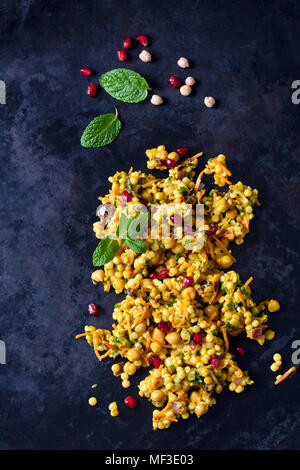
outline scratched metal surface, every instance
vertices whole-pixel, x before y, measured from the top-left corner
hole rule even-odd
[[[0,78],[7,84],[7,104],[0,106],[1,143],[1,260],[0,337],[7,345],[7,365],[0,365],[0,449],[298,449],[300,427],[299,380],[297,376],[278,387],[273,387],[274,375],[269,369],[273,352],[282,352],[285,369],[290,365],[292,340],[300,339],[298,307],[299,147],[299,106],[291,103],[291,82],[299,78],[299,3],[295,1],[195,1],[184,5],[169,1],[37,1],[1,1],[0,38]],[[125,391],[110,372],[110,360],[100,365],[85,342],[76,342],[73,337],[87,323],[109,327],[116,296],[91,285],[91,254],[96,244],[91,228],[98,196],[108,190],[107,177],[118,169],[146,168],[144,150],[163,143],[171,150],[186,144],[194,154],[202,149],[207,157],[225,152],[236,182],[240,179],[259,189],[262,206],[257,211],[251,232],[243,246],[233,248],[238,260],[236,267],[244,280],[254,275],[254,295],[257,300],[275,297],[283,304],[281,312],[270,316],[270,324],[277,332],[276,339],[262,347],[241,339],[248,354],[239,363],[250,372],[256,384],[241,395],[223,392],[210,412],[199,420],[192,418],[161,432],[151,431],[152,405],[142,399],[138,409],[130,410],[121,404],[119,419],[111,419],[106,406],[113,398],[120,402],[129,393],[137,396],[136,385],[143,373],[138,374],[131,389]],[[151,37],[152,64],[144,64],[138,60],[139,48],[134,48],[124,66],[138,70],[167,101],[163,107],[153,107],[147,102],[135,105],[117,102],[101,89],[94,100],[86,96],[87,79],[78,74],[82,65],[89,65],[99,74],[119,66],[115,51],[119,48],[123,36],[145,33]],[[79,138],[85,126],[94,116],[111,111],[117,105],[124,128],[115,142],[102,149],[90,150],[79,147]],[[168,86],[167,79],[173,73],[185,78],[186,72],[175,65],[181,55],[190,58],[193,67],[187,72],[196,77],[198,83],[193,96],[185,98]],[[102,315],[91,321],[85,308],[91,300],[102,305]],[[214,109],[206,109],[202,103],[205,95],[214,95],[221,103]],[[100,405],[92,409],[87,403],[93,382],[100,384],[94,393]]]

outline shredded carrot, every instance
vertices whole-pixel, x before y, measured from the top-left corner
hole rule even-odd
[[[239,288],[237,291],[237,293],[240,299],[243,304],[244,306],[245,304],[245,299],[241,291],[240,290]]]
[[[97,347],[94,341],[93,343],[94,351],[100,362],[101,360],[102,362],[102,358],[99,353],[97,349]]]
[[[214,235],[213,236],[213,237],[216,243],[223,252],[232,258],[233,261],[237,261],[236,260],[229,251],[223,243]]]
[[[128,175],[130,175],[132,173],[133,169],[132,165],[131,168],[129,170]]]
[[[232,184],[229,180],[228,181],[225,177],[224,180],[228,185],[232,185]]]
[[[218,317],[218,312],[219,311],[215,312],[209,317],[209,324],[211,325],[214,319]]]
[[[228,168],[227,169],[226,165],[223,164],[219,162],[215,165],[218,166],[220,166],[228,176],[231,176],[232,174]]]
[[[251,276],[244,284],[245,289],[253,280],[253,277]]]
[[[203,152],[200,152],[191,157],[191,159],[195,159],[203,155]]]
[[[237,370],[238,373],[234,375],[238,376],[236,377],[239,378],[243,377],[243,375],[244,375],[242,370],[237,366],[233,364],[232,363],[232,367]]]
[[[226,329],[223,326],[222,331],[225,344],[225,352],[228,352],[229,348],[229,343]]]
[[[148,352],[150,350],[151,338],[150,332],[148,331],[147,339],[145,348],[145,352]]]
[[[197,192],[201,184],[201,180],[204,172],[204,170],[202,170],[199,175],[196,181],[194,189],[196,193]]]
[[[245,214],[243,218],[244,224],[245,226],[248,232],[249,232],[249,220],[247,216]]]
[[[258,199],[255,201],[256,206],[261,206],[261,205]]]
[[[88,334],[92,334],[92,332],[84,332],[86,333],[79,334],[75,336],[75,339],[77,339],[81,337],[87,336]]]
[[[199,194],[198,197],[198,203],[201,203],[201,200],[205,193],[205,189],[202,189]]]
[[[107,351],[102,355],[99,357],[100,361],[105,358],[109,356],[111,352],[109,349],[108,351]]]
[[[297,369],[294,366],[292,367],[280,377],[276,380],[275,385],[277,385],[283,381],[292,373]]]
[[[209,240],[209,236],[207,239],[207,243],[209,248],[210,254],[212,259],[215,260],[215,258],[213,246],[210,239]]]

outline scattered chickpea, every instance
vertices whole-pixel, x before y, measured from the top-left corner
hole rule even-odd
[[[144,62],[151,62],[152,59],[151,54],[149,51],[145,50],[143,50],[139,55],[140,60]]]
[[[210,108],[214,106],[216,102],[214,98],[210,96],[209,97],[205,97],[204,102],[205,106],[209,107]]]
[[[93,388],[93,389],[98,387],[98,384],[93,384],[91,388]]]
[[[183,57],[181,57],[177,62],[178,66],[182,68],[189,68],[189,62],[187,58]]]
[[[274,372],[278,371],[279,367],[280,367],[278,363],[275,362],[271,364],[270,369]]]
[[[272,313],[278,311],[280,309],[280,305],[278,301],[271,299],[268,303],[268,309],[270,313]]]
[[[192,90],[190,86],[188,85],[184,85],[180,87],[180,93],[184,96],[188,96],[190,95]]]
[[[89,402],[88,400],[90,406],[95,406],[97,403],[97,399],[94,397],[90,397],[89,400]]]
[[[153,94],[150,101],[152,102],[150,103],[157,106],[162,104],[163,102],[163,100],[161,96],[156,94],[154,94],[154,96]]]
[[[116,402],[111,402],[108,408],[109,408],[111,416],[114,417],[118,416],[119,414],[118,407]]]
[[[274,361],[277,362],[281,362],[282,358],[282,357],[279,353],[275,353],[273,356]]]
[[[194,77],[190,76],[185,79],[185,84],[191,87],[192,86],[195,84],[195,80]]]

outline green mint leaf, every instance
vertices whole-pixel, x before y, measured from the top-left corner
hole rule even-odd
[[[128,232],[128,237],[132,239],[137,239],[137,236],[142,236],[148,233],[148,224],[149,216],[148,212],[146,212],[141,214],[130,219],[129,219],[127,228]]]
[[[121,238],[126,238],[127,236],[127,227],[128,223],[126,215],[122,212],[119,220],[119,224],[116,232],[117,236]]]
[[[114,98],[129,103],[137,103],[144,100],[148,94],[149,86],[146,80],[138,73],[132,70],[119,68],[120,69],[115,69],[103,74],[99,79],[100,84],[105,90],[109,94]]]
[[[90,123],[85,129],[83,134],[81,138],[81,146],[88,148],[95,148],[104,146],[110,144],[118,135],[121,129],[121,123],[119,119],[117,119],[118,115],[117,108],[115,114],[111,113],[104,114],[94,119]]]
[[[119,248],[119,245],[117,241],[113,239],[106,237],[101,240],[98,245],[93,254],[93,264],[96,268],[96,266],[101,266],[107,263],[112,260]]]
[[[127,244],[128,247],[137,253],[145,253],[147,249],[147,245],[144,240],[127,238],[123,240],[125,244]]]

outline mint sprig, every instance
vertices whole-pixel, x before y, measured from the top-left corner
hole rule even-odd
[[[115,255],[119,248],[119,244],[117,240],[112,239],[108,237],[104,237],[99,243],[93,254],[93,264],[96,268],[96,266],[101,266],[107,263],[113,259]]]
[[[115,108],[115,114],[111,113],[104,114],[95,118],[90,123],[85,129],[81,138],[81,146],[88,148],[95,148],[104,146],[110,144],[118,135],[121,129],[121,123],[118,117],[118,112]]]

